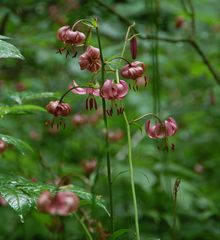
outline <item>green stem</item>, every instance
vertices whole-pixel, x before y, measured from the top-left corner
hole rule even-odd
[[[127,134],[128,150],[128,156],[130,172],[131,186],[132,194],[134,209],[134,215],[136,234],[137,240],[140,240],[139,224],[138,217],[138,212],[136,196],[135,189],[134,178],[134,174],[132,160],[132,152],[131,139],[131,135],[130,126],[125,112],[124,110],[123,114],[126,125]]]
[[[108,136],[106,133],[105,138],[105,148],[106,152],[107,168],[108,181],[109,193],[110,212],[111,230],[111,232],[114,232],[114,217],[113,206],[112,181],[111,170],[110,153]],[[96,30],[98,41],[99,48],[100,52],[100,56],[102,65],[101,70],[101,81],[102,85],[104,84],[105,74],[105,65],[103,56],[101,43],[99,31],[98,27],[97,26]],[[108,124],[106,112],[106,102],[104,98],[102,98],[102,102],[103,116],[104,123],[106,131],[108,132]]]
[[[131,121],[130,124],[133,124],[131,123],[136,122],[142,119],[147,116],[151,116],[155,118],[163,125],[163,123],[159,117],[153,113],[149,113],[142,115],[142,116]]]
[[[88,240],[93,240],[93,239],[89,231],[84,223],[77,214],[78,213],[74,213],[74,215],[77,220],[81,225],[83,229],[84,230]]]
[[[126,33],[125,39],[123,47],[120,58],[121,58],[119,62],[119,66],[120,64],[122,59],[124,59],[124,55],[126,48],[127,43],[129,36],[130,31],[132,27],[134,27],[135,24],[134,23],[132,24],[128,27],[128,29]]]

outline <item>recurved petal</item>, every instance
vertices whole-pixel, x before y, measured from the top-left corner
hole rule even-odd
[[[121,82],[117,84],[118,96],[120,99],[126,96],[129,90],[128,84],[124,81],[122,80],[118,81]]]
[[[173,118],[169,117],[166,121],[165,119],[165,124],[166,134],[167,136],[171,136],[175,134],[177,132],[178,128],[176,122]]]
[[[78,85],[73,79],[73,84],[69,86],[69,88],[76,87],[78,88],[76,88],[71,90],[73,93],[81,95],[87,94],[86,88],[78,87]]]

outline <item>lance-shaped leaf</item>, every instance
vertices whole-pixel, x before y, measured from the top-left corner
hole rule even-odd
[[[28,91],[23,92],[11,93],[10,92],[9,98],[13,99],[13,100],[19,104],[22,104],[22,102],[30,100],[46,98],[59,98],[61,94],[56,92],[39,92],[39,93]]]
[[[45,112],[46,110],[43,108],[39,106],[35,105],[16,105],[12,106],[0,106],[0,117],[3,117],[5,115],[13,115],[30,114],[35,113],[37,111]]]

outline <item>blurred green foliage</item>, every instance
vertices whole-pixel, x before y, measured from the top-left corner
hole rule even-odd
[[[94,173],[87,177],[82,167],[82,161],[94,159],[101,162],[100,172],[94,191],[108,201],[106,168],[103,142],[104,132],[102,120],[81,126],[75,126],[72,122],[72,117],[67,117],[65,130],[59,131],[46,127],[44,123],[52,119],[43,109],[48,102],[61,96],[73,79],[80,83],[85,83],[91,74],[81,71],[77,63],[77,58],[67,57],[55,53],[61,45],[56,38],[56,30],[63,25],[71,25],[79,19],[95,16],[99,19],[105,58],[120,54],[128,25],[127,20],[136,22],[136,29],[143,35],[152,34],[152,25],[155,14],[152,10],[151,1],[115,0],[102,1],[94,0],[43,1],[23,0],[18,1],[2,0],[0,4],[0,34],[10,38],[0,40],[0,51],[2,41],[15,45],[26,60],[0,58],[0,133],[19,139],[29,144],[33,150],[23,155],[16,150],[16,144],[10,144],[7,150],[0,155],[0,174],[9,173],[42,183],[54,183],[55,179],[65,176],[69,177],[71,183],[91,192],[91,184],[94,180]],[[156,239],[167,240],[172,239],[173,195],[173,186],[177,177],[181,179],[177,200],[177,239],[187,240],[196,239],[207,240],[220,239],[220,219],[219,166],[220,92],[219,87],[196,51],[187,43],[172,43],[160,41],[158,55],[159,63],[161,111],[161,118],[171,116],[175,118],[179,127],[178,133],[169,142],[175,144],[175,150],[167,152],[158,151],[155,140],[147,138],[144,132],[132,126],[132,137],[135,172],[135,180],[140,218],[141,239]],[[73,217],[59,218],[40,213],[33,209],[25,218],[25,222],[21,223],[17,215],[8,207],[1,206],[0,239],[85,239],[84,233],[80,225]],[[119,116],[114,116],[109,119],[110,130],[120,129],[125,133],[121,140],[111,143],[110,147],[113,172],[113,196],[115,212],[115,229],[133,229],[133,209],[128,171],[124,120]],[[219,74],[220,9],[219,0],[193,0],[196,22],[196,39],[213,66]],[[138,39],[139,49],[138,60],[146,62],[149,85],[137,92],[131,91],[126,99],[126,111],[131,119],[152,111],[154,99],[152,84],[153,75],[152,54],[152,41]],[[160,0],[159,5],[159,36],[174,38],[185,38],[190,35],[191,20],[182,7],[180,0]],[[73,106],[73,114],[80,113],[92,118],[96,116],[95,112],[85,112],[85,96],[69,95],[65,100]],[[109,219],[104,211],[84,207],[91,219],[97,219],[105,229],[109,229]],[[121,231],[117,239],[135,239],[132,232]],[[180,28],[175,28],[176,20],[179,16],[184,16],[184,25]],[[95,39],[90,43],[97,47]],[[115,10],[110,10],[105,4]],[[65,226],[62,231],[59,226]],[[129,57],[129,51],[125,54]]]

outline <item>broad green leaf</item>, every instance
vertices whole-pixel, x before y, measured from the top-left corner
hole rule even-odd
[[[134,235],[134,234],[133,230],[129,229],[120,229],[116,231],[111,235],[112,236],[108,239],[111,240],[117,240],[117,239],[125,234],[131,233],[130,234]]]
[[[0,106],[0,117],[3,117],[5,115],[10,115],[8,114],[15,115],[28,114],[33,113],[37,111],[42,111],[42,112],[46,111],[45,109],[39,106],[33,105],[16,105],[14,106]]]
[[[9,144],[11,144],[15,146],[23,155],[27,152],[33,152],[32,148],[26,143],[23,141],[12,136],[4,135],[5,134],[0,134],[0,139],[5,142]]]
[[[21,103],[28,100],[40,99],[45,98],[53,98],[57,97],[56,98],[60,97],[60,94],[55,92],[41,92],[37,93],[29,91],[24,91],[26,92],[11,93],[9,97],[15,101],[19,104],[23,104]]]
[[[33,207],[36,207],[36,202],[42,191],[48,190],[55,193],[58,189],[57,190],[57,186],[53,185],[40,183],[38,182],[34,183],[31,181],[22,177],[18,176],[4,175],[0,175],[0,194],[8,203],[18,214],[22,220],[24,215],[28,213]],[[95,206],[99,207],[108,212],[104,204],[104,201],[99,197],[93,197],[92,195],[81,188],[71,185],[59,187],[59,191],[71,191],[77,194],[81,200],[89,202],[91,204],[95,204]]]
[[[13,208],[18,214],[22,221],[24,215],[33,207],[37,197],[41,191],[42,191],[47,188],[39,184],[34,186],[32,182],[27,180],[22,177],[20,177],[16,176],[16,177],[5,175],[1,175],[0,178],[0,193],[3,198],[7,201],[11,208]]]
[[[18,49],[13,45],[4,41],[0,40],[0,58],[18,58],[24,60],[24,58]]]

